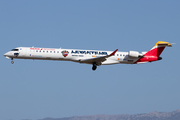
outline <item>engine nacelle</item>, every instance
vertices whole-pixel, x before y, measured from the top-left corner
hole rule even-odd
[[[139,53],[140,52],[134,51],[129,51],[128,55],[131,57],[137,57],[135,58],[141,57],[144,55]]]

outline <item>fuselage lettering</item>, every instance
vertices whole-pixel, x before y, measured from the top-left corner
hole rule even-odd
[[[92,55],[90,54],[101,55],[108,55],[107,52],[103,52],[93,51],[84,51],[72,50],[71,54],[87,54]]]

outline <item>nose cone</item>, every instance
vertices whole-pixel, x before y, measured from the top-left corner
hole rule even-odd
[[[10,56],[10,53],[8,52],[3,55],[6,57]]]
[[[5,53],[4,55],[6,58],[7,54],[7,53]]]

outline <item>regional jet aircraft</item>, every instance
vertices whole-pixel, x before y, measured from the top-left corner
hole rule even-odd
[[[36,60],[34,59],[43,60],[54,60],[71,61],[81,63],[91,64],[92,66],[92,70],[96,70],[97,66],[103,65],[120,64],[135,64],[151,62],[161,60],[160,54],[161,54],[165,47],[170,47],[172,46],[171,43],[162,41],[158,41],[152,49],[147,52],[144,52],[140,53],[136,51],[123,52],[119,52],[117,48],[115,51],[110,51],[90,50],[70,49],[66,49],[44,48],[24,47],[18,47],[4,54],[5,57],[12,60],[11,62],[12,64],[14,63],[13,59],[31,59]]]

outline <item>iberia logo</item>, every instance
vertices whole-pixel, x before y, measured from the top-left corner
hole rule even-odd
[[[63,51],[61,52],[64,57],[68,56],[69,52],[65,50],[66,51]]]

